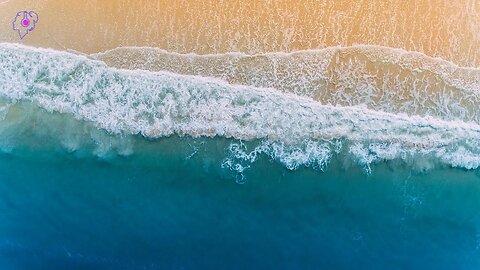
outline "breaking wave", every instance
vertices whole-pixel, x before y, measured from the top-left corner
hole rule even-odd
[[[474,121],[480,124],[480,114],[476,106],[480,103],[480,68],[463,68],[438,58],[432,58],[420,53],[369,45],[348,47],[338,47],[289,53],[272,53],[253,55],[235,53],[208,55],[183,54],[173,53],[155,48],[140,48],[132,47],[120,48],[92,55],[93,58],[101,60],[114,67],[128,69],[138,69],[154,71],[164,70],[187,75],[195,75],[219,78],[233,84],[250,85],[263,88],[273,88],[298,95],[310,97],[324,104],[348,106],[357,105],[365,105],[371,109],[395,113],[406,113],[410,115],[428,115],[450,120]]]
[[[69,53],[0,43],[0,86],[1,106],[0,137],[14,126],[31,126],[39,111],[47,111],[43,116],[54,119],[60,114],[74,116],[76,125],[86,122],[117,136],[141,135],[147,138],[156,139],[170,136],[209,137],[222,137],[234,139],[228,148],[223,166],[241,172],[262,155],[266,155],[292,169],[304,166],[326,169],[333,156],[341,156],[363,166],[368,172],[372,163],[388,160],[403,160],[425,169],[440,164],[469,169],[480,167],[480,127],[477,114],[479,70],[465,69],[438,60],[425,58],[423,62],[418,63],[418,54],[390,53],[399,59],[385,55],[370,63],[368,49],[355,59],[341,56],[343,50],[358,52],[357,48],[345,49],[337,48],[327,52],[305,52],[276,56],[244,56],[238,55],[208,56],[187,60],[193,56],[170,55],[190,64],[179,65],[194,75],[177,74],[182,72],[131,70],[110,67],[104,62]],[[421,79],[438,81],[434,84],[412,89],[396,98],[396,91],[406,91],[410,83],[401,84],[402,88],[390,88],[386,85],[403,82],[420,83]],[[331,84],[314,79],[326,68],[336,75],[340,84]],[[380,72],[387,65],[392,70],[383,72],[381,78],[370,78],[373,84],[364,84],[370,77],[355,73],[355,67],[363,71]],[[244,69],[232,69],[232,80],[218,75],[229,74],[228,63],[221,57],[232,58]],[[210,64],[224,71],[216,74],[207,72],[209,57],[223,65]],[[282,73],[270,68],[273,63],[286,63]],[[346,93],[348,88],[351,94],[337,94],[344,99],[334,99],[335,91]],[[195,66],[203,66],[207,71],[194,72]],[[257,61],[266,61],[269,65],[258,66]],[[372,94],[370,99],[364,99],[368,92]],[[320,71],[308,68],[316,65]],[[324,54],[331,54],[327,61]],[[254,81],[263,77],[265,81]],[[415,70],[413,62],[419,65]],[[350,71],[343,75],[342,70]]]

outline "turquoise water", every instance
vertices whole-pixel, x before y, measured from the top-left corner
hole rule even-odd
[[[231,171],[221,168],[222,150],[227,142],[223,139],[203,139],[203,148],[191,157],[193,139],[174,137],[148,143],[139,138],[136,143],[149,145],[144,152],[105,160],[76,157],[71,153],[22,151],[1,155],[0,200],[0,265],[5,269],[224,269],[267,268],[290,269],[351,269],[352,265],[357,269],[477,269],[480,265],[480,180],[476,172],[457,169],[439,169],[428,173],[412,172],[399,164],[389,163],[376,166],[373,174],[368,175],[358,168],[347,168],[335,161],[325,173],[310,169],[290,171],[264,157],[245,173],[247,180],[244,184],[237,184]]]
[[[383,111],[381,101],[367,100],[376,86],[354,81],[344,85],[358,85],[358,97],[339,94],[337,98],[353,102],[350,106],[324,104],[309,97],[268,88],[230,84],[219,79],[166,72],[116,69],[86,56],[9,44],[0,45],[0,269],[348,269],[480,269],[480,127],[477,114],[465,100],[477,104],[479,69],[467,70],[473,79],[464,85],[455,78],[456,88],[424,101],[415,89],[410,100],[401,97],[401,111]],[[317,75],[312,72],[312,96],[323,94],[324,88],[315,88]],[[448,65],[455,74],[459,67]],[[302,81],[293,89],[301,89]]]

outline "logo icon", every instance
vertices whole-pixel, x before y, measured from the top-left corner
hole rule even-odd
[[[13,29],[13,30],[18,32],[20,39],[23,39],[30,32],[34,30],[39,18],[37,13],[33,11],[18,11],[12,23]]]

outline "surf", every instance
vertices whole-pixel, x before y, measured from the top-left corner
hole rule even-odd
[[[405,113],[411,115],[433,116],[448,120],[474,121],[479,122],[477,105],[480,101],[480,69],[461,67],[439,58],[433,58],[421,53],[385,47],[368,45],[359,45],[347,47],[339,46],[316,50],[298,51],[290,53],[271,53],[250,55],[241,53],[213,54],[205,55],[173,53],[156,48],[125,47],[91,55],[92,58],[100,60],[113,67],[154,71],[169,71],[181,74],[219,78],[231,84],[247,85],[262,88],[271,88],[311,98],[322,103],[342,106],[365,105],[371,109],[394,113]]]
[[[113,68],[101,61],[70,53],[15,45],[1,44],[0,49],[0,95],[3,99],[0,129],[4,131],[14,126],[32,125],[32,121],[38,117],[37,112],[45,111],[46,122],[54,115],[67,115],[74,119],[73,123],[87,123],[115,137],[138,136],[155,140],[173,136],[196,138],[224,138],[233,140],[226,149],[227,153],[223,166],[240,172],[256,161],[258,156],[267,156],[293,170],[303,166],[325,169],[332,157],[341,156],[358,164],[370,172],[371,164],[392,160],[401,160],[427,168],[433,167],[437,164],[468,169],[477,169],[480,165],[480,126],[474,121],[449,120],[433,115],[414,115],[401,112],[394,113],[370,108],[364,104],[344,106],[336,104],[325,104],[313,98],[273,88],[234,84],[218,78],[180,74],[164,71],[131,70]]]

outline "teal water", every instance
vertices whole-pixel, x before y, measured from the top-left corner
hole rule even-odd
[[[403,165],[390,162],[377,165],[370,176],[358,167],[349,167],[335,160],[326,172],[307,168],[291,171],[266,157],[261,157],[245,174],[246,182],[238,185],[235,174],[221,166],[227,139],[195,139],[172,137],[157,141],[146,141],[140,138],[134,140],[145,150],[126,157],[94,158],[56,151],[35,152],[24,150],[2,155],[0,159],[0,214],[0,264],[3,269],[263,269],[351,269],[352,265],[357,269],[478,269],[480,263],[480,179],[476,172],[457,169],[437,169],[427,173],[413,172]],[[191,145],[203,145],[197,149]]]
[[[309,97],[248,85],[234,85],[218,79],[165,72],[116,69],[84,56],[11,44],[0,44],[0,269],[298,269],[480,269],[480,127],[475,109],[479,94],[479,70],[472,69],[466,82],[454,80],[460,86],[455,93],[441,90],[438,97],[412,95],[401,99],[401,111],[377,109],[390,106],[388,102],[378,107],[372,106],[371,94],[389,86],[368,85],[368,76],[343,76],[347,93],[337,92],[338,97],[352,106],[324,104]],[[318,87],[313,95],[325,95],[326,88]],[[312,73],[313,85],[322,76]],[[406,89],[400,87],[391,91],[401,93]],[[459,68],[449,64],[453,74]],[[293,87],[301,90],[305,81]],[[346,94],[353,91],[359,98]],[[335,78],[329,85],[337,86]]]

